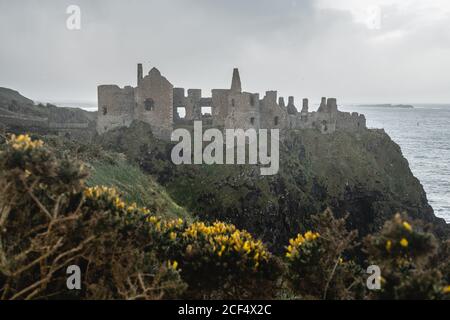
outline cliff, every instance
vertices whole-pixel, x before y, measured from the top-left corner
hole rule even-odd
[[[95,134],[96,117],[96,113],[92,112],[88,112],[77,108],[61,108],[51,104],[36,104],[31,100],[23,96],[19,92],[6,88],[0,88],[0,126],[11,132],[20,132],[24,131],[31,132],[35,132],[44,134],[49,133],[67,134],[84,138],[88,138]]]
[[[419,218],[434,225],[436,233],[442,236],[448,233],[448,228],[444,221],[434,216],[433,210],[428,203],[423,187],[410,171],[409,166],[400,149],[383,130],[364,130],[358,133],[337,132],[331,135],[324,135],[315,130],[290,131],[280,145],[280,172],[273,176],[261,176],[257,166],[245,165],[188,165],[174,166],[170,160],[171,144],[154,139],[149,125],[134,122],[130,128],[120,128],[100,137],[98,142],[106,148],[125,153],[128,158],[139,164],[143,170],[155,176],[177,203],[206,220],[222,220],[236,224],[240,228],[244,228],[276,247],[283,243],[292,235],[308,227],[312,216],[330,207],[338,217],[349,214],[348,226],[357,229],[361,236],[379,230],[385,221],[396,213],[406,211],[412,218]]]

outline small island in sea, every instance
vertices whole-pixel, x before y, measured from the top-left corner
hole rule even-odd
[[[365,104],[363,105],[356,105],[359,107],[369,107],[386,108],[398,108],[409,109],[413,109],[414,107],[414,106],[407,104]]]

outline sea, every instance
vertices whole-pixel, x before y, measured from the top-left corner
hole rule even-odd
[[[400,147],[404,156],[408,161],[413,174],[420,180],[426,192],[429,203],[433,207],[435,214],[450,223],[450,104],[414,104],[412,109],[406,108],[372,107],[352,105],[344,105],[339,107],[340,111],[355,112],[365,114],[368,128],[383,128]]]
[[[357,112],[365,114],[368,128],[383,128],[400,147],[404,156],[408,161],[413,174],[420,180],[426,192],[429,203],[433,207],[435,214],[450,223],[450,104],[413,104],[414,108],[395,108],[375,106],[361,106],[362,104],[346,104],[339,106],[339,110],[347,112]],[[88,111],[95,111],[97,108],[95,104],[72,102],[74,103],[54,103],[61,106],[79,107]]]

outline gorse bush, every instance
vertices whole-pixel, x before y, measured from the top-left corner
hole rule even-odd
[[[289,285],[293,292],[301,298],[314,299],[342,299],[361,298],[363,294],[362,286],[363,282],[361,268],[353,261],[347,260],[346,255],[356,244],[356,232],[348,232],[345,227],[345,219],[335,219],[329,210],[315,217],[314,222],[317,228],[316,232],[308,231],[303,234],[299,234],[289,241],[285,255],[288,271],[287,277]]]
[[[147,246],[148,227],[145,210],[125,205],[113,190],[104,188],[86,189],[84,185],[87,173],[81,163],[65,158],[59,159],[37,139],[33,141],[29,136],[13,136],[2,147],[0,158],[0,293],[1,299],[67,298],[108,299],[118,298],[131,299],[144,298],[151,299],[176,297],[185,287],[178,272],[169,267],[166,261],[158,259],[153,249]],[[76,264],[83,270],[82,290],[68,291],[66,285],[66,267]]]
[[[218,221],[211,223],[181,219],[162,218],[155,212],[134,203],[127,203],[115,188],[103,186],[87,186],[88,171],[83,164],[52,150],[41,141],[22,135],[12,136],[0,145],[0,299],[44,299],[65,298],[88,299],[255,298],[272,298],[281,297],[315,299],[383,298],[394,299],[420,298],[433,299],[449,298],[449,242],[439,242],[420,222],[411,221],[405,216],[398,215],[379,232],[366,238],[364,242],[365,255],[361,254],[356,232],[347,230],[344,219],[337,219],[328,211],[313,217],[312,230],[297,235],[288,242],[283,258],[273,255],[261,241],[233,225]],[[378,291],[365,290],[364,258],[367,264],[377,264],[381,267],[382,289]],[[82,272],[82,290],[67,290],[67,269],[71,265],[78,265]]]
[[[269,297],[274,294],[276,278],[280,274],[276,260],[259,239],[255,240],[248,232],[239,230],[233,225],[220,222],[209,224],[198,222],[187,224],[181,220],[164,221],[151,215],[148,220],[154,227],[154,240],[159,243],[161,254],[170,260],[176,261],[181,270],[182,279],[189,284],[188,296],[200,298],[257,298]],[[263,288],[268,290],[259,290]]]
[[[441,270],[446,270],[438,265],[440,259],[436,259],[438,252],[438,241],[432,234],[426,231],[426,227],[419,221],[411,222],[406,215],[397,214],[393,219],[387,222],[379,234],[368,236],[366,240],[366,250],[369,256],[369,263],[379,265],[382,271],[381,278],[381,290],[371,292],[372,297],[386,299],[435,299],[442,298],[446,294],[445,281]],[[448,261],[448,254],[443,260]]]
[[[145,298],[150,299],[180,297],[186,288],[185,279],[190,285],[190,297],[207,297],[254,296],[258,290],[252,290],[251,285],[270,283],[269,266],[273,262],[273,258],[261,242],[253,239],[251,235],[232,226],[218,222],[210,226],[200,223],[189,224],[182,220],[164,220],[151,214],[148,209],[125,203],[115,189],[103,186],[85,187],[85,181],[88,175],[82,164],[65,158],[59,159],[38,140],[33,140],[28,136],[11,137],[3,148],[0,158],[1,173],[1,212],[0,291],[2,298],[37,298],[70,296],[75,295],[79,298]],[[83,271],[83,291],[67,291],[65,269],[72,264],[79,265]],[[208,281],[204,274],[211,275]]]

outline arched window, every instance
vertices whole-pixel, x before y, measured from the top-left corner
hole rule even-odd
[[[154,100],[151,98],[147,98],[144,102],[144,107],[146,111],[153,111],[154,109]]]
[[[107,108],[108,107],[104,106],[103,105],[102,110],[103,115],[107,115]]]
[[[231,101],[231,104],[234,108],[235,104],[235,100],[233,98]]]
[[[252,94],[250,97],[250,104],[251,106],[255,106],[255,98]]]
[[[276,127],[279,123],[279,118],[277,115],[274,119],[274,124]]]
[[[250,120],[251,125],[254,125],[255,121],[255,118],[253,117],[251,117]]]

